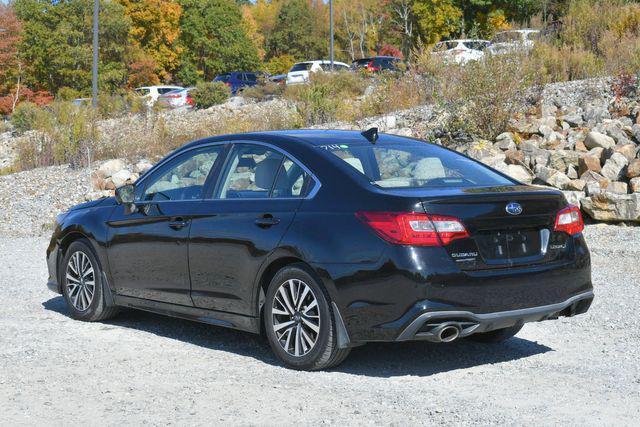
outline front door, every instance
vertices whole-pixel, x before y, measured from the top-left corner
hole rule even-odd
[[[254,284],[261,266],[282,238],[291,223],[302,200],[314,185],[313,178],[302,168],[280,152],[272,148],[257,144],[241,143],[235,144],[212,197],[201,204],[192,222],[189,255],[193,299],[195,306],[210,309],[248,315],[255,315],[252,304],[255,294]]]
[[[175,157],[137,184],[135,212],[131,212],[126,206],[118,206],[108,221],[110,235],[108,253],[110,269],[116,291],[120,295],[189,306],[193,305],[190,295],[190,283],[188,265],[188,237],[194,213],[202,202],[208,177],[224,148],[222,144],[190,150]]]

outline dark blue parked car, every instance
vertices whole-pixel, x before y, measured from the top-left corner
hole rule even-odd
[[[258,84],[258,80],[262,75],[262,73],[250,72],[232,72],[219,75],[214,78],[214,81],[218,81],[222,82],[229,87],[233,95],[237,94],[240,91],[246,87],[254,86]]]

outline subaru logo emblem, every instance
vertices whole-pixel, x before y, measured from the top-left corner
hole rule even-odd
[[[519,215],[523,212],[523,208],[522,207],[519,203],[515,202],[510,202],[506,207],[506,212],[512,215]]]

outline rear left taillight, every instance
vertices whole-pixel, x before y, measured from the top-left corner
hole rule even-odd
[[[445,246],[455,240],[470,237],[461,221],[454,217],[438,215],[430,215],[419,213],[375,212],[367,212],[361,211],[356,213],[356,217],[369,226],[381,237],[390,243],[415,246]]]
[[[570,235],[574,235],[582,232],[584,228],[584,224],[580,209],[576,206],[572,205],[558,212],[555,222],[554,231],[565,232]]]

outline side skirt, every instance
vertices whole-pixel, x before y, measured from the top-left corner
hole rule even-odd
[[[133,308],[158,314],[219,326],[245,331],[258,334],[260,331],[260,323],[258,318],[225,312],[208,310],[200,308],[184,306],[149,300],[119,295],[113,295],[114,302],[118,306]]]

